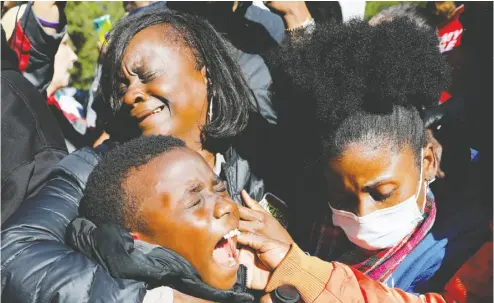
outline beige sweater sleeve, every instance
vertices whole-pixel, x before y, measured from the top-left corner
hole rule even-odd
[[[307,256],[296,244],[292,244],[292,246],[285,258],[274,272],[266,288],[266,292],[270,292],[284,284],[288,284],[294,286],[300,292],[302,299],[306,302],[313,302],[324,290],[334,267],[331,263],[322,261],[319,258]]]
[[[390,288],[379,282],[373,280],[356,270],[343,264],[335,262],[326,262],[314,257],[308,256],[294,243],[287,255],[274,272],[266,288],[266,292],[270,292],[282,285],[286,284],[294,286],[299,292],[304,302],[310,303],[347,302],[378,303],[390,302],[395,303],[445,303],[446,301],[439,293],[429,293],[418,296],[407,293],[402,290],[394,288]],[[458,302],[454,300],[450,302]]]

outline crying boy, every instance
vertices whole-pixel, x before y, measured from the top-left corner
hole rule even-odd
[[[236,281],[239,264],[237,248],[237,240],[239,221],[239,211],[235,202],[230,198],[225,186],[199,154],[187,148],[182,140],[166,136],[151,136],[137,138],[111,150],[90,175],[79,209],[80,215],[85,217],[97,225],[104,223],[114,223],[126,228],[137,238],[146,242],[159,245],[172,250],[181,255],[193,265],[205,283],[218,289],[226,290],[232,288]]]

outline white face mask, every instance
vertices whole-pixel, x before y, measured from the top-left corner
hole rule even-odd
[[[359,217],[350,212],[335,209],[330,206],[332,213],[333,224],[342,228],[349,240],[360,247],[369,250],[375,250],[387,248],[396,244],[411,232],[423,218],[423,208],[426,204],[424,203],[421,211],[416,203],[423,183],[422,176],[422,163],[420,170],[420,177],[417,192],[412,196],[406,200],[394,206],[373,212],[363,217]]]

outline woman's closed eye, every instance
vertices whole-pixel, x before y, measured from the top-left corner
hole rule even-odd
[[[142,79],[142,83],[147,84],[145,83],[150,83],[152,81],[156,78],[158,74],[155,72],[146,72],[138,77]]]
[[[126,94],[127,90],[127,86],[123,85],[121,85],[120,87],[119,85],[118,93],[118,97],[121,98]]]
[[[390,198],[393,195],[394,191],[395,190],[384,193],[378,192],[379,191],[374,191],[370,192],[370,194],[374,200],[379,202],[383,202]]]

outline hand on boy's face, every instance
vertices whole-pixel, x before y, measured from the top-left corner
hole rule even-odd
[[[211,169],[200,155],[193,151],[186,148],[178,148],[157,157],[138,169],[129,172],[129,176],[123,184],[130,199],[142,199],[139,210],[139,215],[146,223],[147,227],[146,231],[134,231],[142,240],[160,245],[173,250],[181,255],[190,262],[198,271],[203,281],[211,286],[221,289],[230,289],[236,281],[236,276],[239,264],[238,259],[236,230],[239,224],[239,213],[237,205],[230,198],[223,183],[215,176]]]
[[[248,247],[242,247],[239,252],[239,259],[240,263],[246,267],[248,271],[246,284],[247,288],[257,290],[264,290],[269,280],[271,273],[271,271],[267,269],[257,257],[256,252],[252,249]]]
[[[247,207],[239,206],[240,210],[240,217],[239,230],[242,232],[247,232],[259,234],[279,241],[288,244],[292,244],[293,240],[287,230],[269,213],[260,206],[258,202],[251,198],[246,191],[242,191],[242,196]]]

